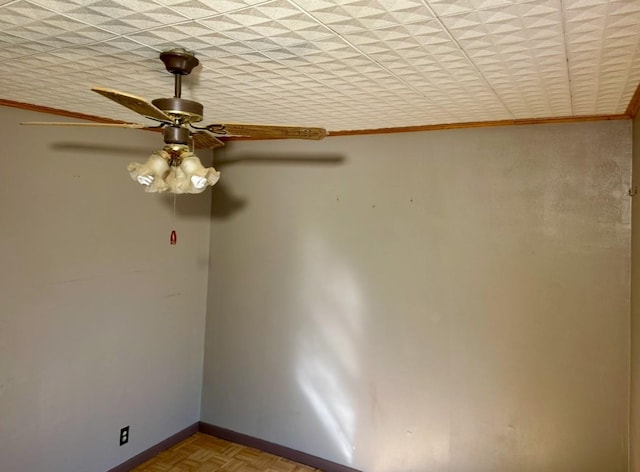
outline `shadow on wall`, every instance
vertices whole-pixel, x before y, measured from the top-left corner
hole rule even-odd
[[[301,155],[297,153],[288,155],[280,153],[276,154],[256,153],[254,152],[235,155],[231,157],[216,158],[214,164],[217,170],[232,165],[242,163],[277,165],[289,165],[293,164],[300,165],[318,165],[322,166],[329,165],[338,165],[343,164],[345,160],[344,156],[337,154],[309,154]]]
[[[211,213],[210,215],[212,219],[226,219],[230,217],[235,213],[243,209],[246,205],[246,199],[236,196],[229,188],[226,182],[221,179],[211,188]]]
[[[214,158],[213,166],[218,170],[222,171],[227,167],[240,164],[279,165],[330,166],[343,164],[345,160],[344,156],[335,154],[284,154],[244,153],[230,157]],[[211,196],[212,200],[211,215],[212,219],[226,219],[247,206],[247,200],[234,194],[229,185],[229,179],[225,179],[223,171],[220,181],[213,186]]]
[[[145,159],[153,150],[147,146],[143,147],[137,147],[118,145],[113,145],[84,143],[59,142],[51,144],[51,149],[58,152],[63,151],[88,153],[101,154],[108,154],[111,156],[115,155],[130,158],[136,158],[136,156],[141,156],[141,159]]]

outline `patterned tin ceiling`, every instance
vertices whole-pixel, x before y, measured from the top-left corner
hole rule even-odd
[[[126,121],[148,123],[145,119],[89,90],[91,86],[108,87],[151,99],[173,95],[173,79],[158,58],[159,52],[179,46],[194,51],[202,63],[183,83],[183,97],[203,102],[206,122],[249,122],[323,126],[330,130],[355,130],[465,122],[590,115],[623,114],[640,81],[640,0],[181,0],[0,0],[0,58],[5,66],[0,88],[0,98]]]

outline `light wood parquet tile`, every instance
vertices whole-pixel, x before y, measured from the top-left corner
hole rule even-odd
[[[134,469],[132,472],[322,472],[317,469],[287,460],[277,456],[201,433],[197,433],[186,439]]]

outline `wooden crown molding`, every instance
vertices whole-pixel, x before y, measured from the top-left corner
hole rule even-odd
[[[0,99],[0,106],[4,106],[9,107],[44,113],[73,118],[81,119],[95,122],[106,123],[114,123],[121,124],[126,122],[115,120],[102,117],[69,111],[61,109],[37,105],[21,102],[4,99]]]
[[[639,82],[634,94],[631,99],[625,113],[631,118],[635,118],[638,113],[639,113],[640,109],[640,82]]]
[[[634,117],[640,107],[640,83],[628,107],[625,114],[576,116],[542,118],[482,121],[427,125],[370,129],[329,131],[327,136],[341,136],[398,133],[424,131],[504,126],[512,126],[580,122],[615,120],[622,120]],[[38,112],[103,123],[116,123],[121,124],[126,122],[117,120],[65,110],[4,99],[0,99],[0,106],[4,106]],[[256,138],[238,137],[232,137],[228,140],[251,140]]]
[[[617,120],[629,119],[629,116],[625,114],[617,115],[596,115],[546,118],[518,119],[507,120],[485,121],[440,124],[376,129],[330,131],[328,136],[339,136],[354,135],[395,133],[455,129],[474,128],[504,126],[535,125],[544,124],[582,122]]]

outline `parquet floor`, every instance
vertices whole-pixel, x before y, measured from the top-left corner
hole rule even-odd
[[[321,472],[320,470],[296,463],[255,449],[240,445],[201,433],[197,433],[165,451],[162,452],[152,459],[132,470],[132,472]]]

